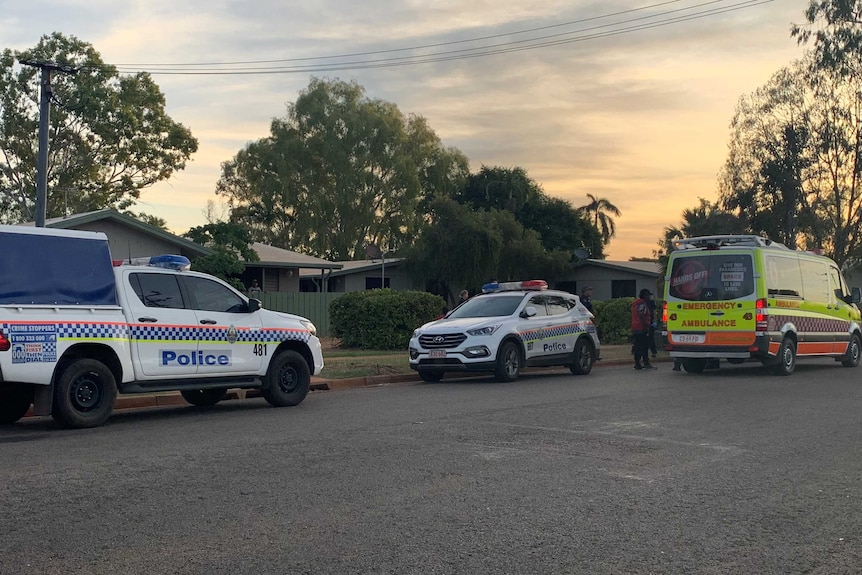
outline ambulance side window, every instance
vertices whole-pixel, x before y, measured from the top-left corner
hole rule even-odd
[[[812,301],[824,302],[828,302],[832,300],[830,293],[829,280],[826,267],[823,263],[815,261],[800,260],[800,266],[802,275],[804,291],[804,299]]]
[[[845,301],[845,296],[847,295],[846,286],[838,269],[833,266],[829,266],[830,289],[834,292],[836,301]]]
[[[130,275],[130,284],[138,297],[146,307],[180,309],[185,308],[179,285],[175,275],[155,273],[135,273]]]

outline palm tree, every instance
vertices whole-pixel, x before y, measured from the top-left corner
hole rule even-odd
[[[603,244],[607,245],[610,240],[615,234],[615,223],[613,219],[606,214],[611,214],[618,217],[621,215],[620,210],[608,200],[604,198],[599,198],[590,194],[586,194],[591,202],[577,209],[588,215],[591,219],[595,228],[599,231]]]

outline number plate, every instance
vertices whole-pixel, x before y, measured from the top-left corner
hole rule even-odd
[[[672,334],[671,338],[674,343],[690,343],[699,344],[705,342],[705,334]]]
[[[429,353],[429,358],[445,358],[447,354],[445,350],[430,350]]]

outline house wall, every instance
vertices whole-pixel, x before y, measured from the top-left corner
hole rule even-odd
[[[165,254],[182,255],[192,259],[199,254],[183,249],[177,245],[114,221],[106,220],[100,220],[74,226],[78,230],[102,232],[107,235],[112,256],[116,260]]]
[[[346,292],[366,290],[366,278],[373,278],[379,281],[381,277],[381,270],[368,271],[336,277],[335,285],[331,287],[331,291],[344,291]],[[410,290],[418,289],[410,278],[405,274],[396,268],[390,269],[384,269],[383,273],[390,289],[397,291]]]
[[[648,289],[655,294],[657,298],[661,297],[658,288],[659,278],[655,278],[634,272],[597,266],[589,266],[585,265],[577,268],[570,278],[566,278],[566,285],[560,288],[579,294],[581,289],[588,285],[593,287],[593,301],[613,299],[613,280],[629,280],[635,282],[635,296],[644,288]],[[572,288],[570,282],[574,281],[576,287]],[[557,287],[561,282],[557,282],[552,287]]]

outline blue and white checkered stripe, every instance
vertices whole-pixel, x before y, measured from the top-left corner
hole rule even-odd
[[[56,329],[57,340],[129,340],[143,342],[163,342],[167,341],[188,342],[228,342],[229,327],[215,326],[189,326],[129,325],[124,323],[110,322],[40,322],[40,325],[50,326]],[[310,332],[300,329],[266,328],[256,329],[236,328],[236,343],[272,343],[290,340],[308,342],[311,336]],[[32,324],[34,322],[9,322],[0,324],[0,328],[8,335],[12,325]]]
[[[546,327],[534,330],[525,331],[520,333],[521,340],[525,342],[569,336],[570,335],[584,333],[588,331],[586,322],[577,322],[574,323],[556,326]]]

